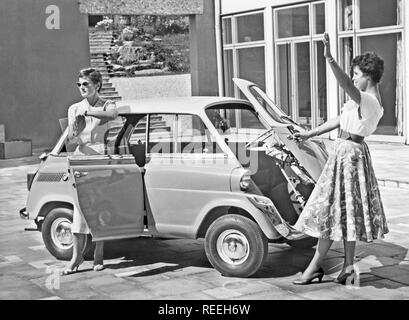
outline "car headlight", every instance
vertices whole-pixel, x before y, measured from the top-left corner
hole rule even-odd
[[[247,172],[241,177],[240,182],[240,189],[243,191],[247,190],[250,185],[251,181],[251,177],[249,172]]]

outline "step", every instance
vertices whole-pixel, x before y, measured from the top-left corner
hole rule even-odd
[[[104,53],[108,55],[110,51],[111,50],[91,50],[90,53],[93,54],[104,54]]]
[[[100,58],[102,59],[106,57],[107,55],[108,57],[108,54],[104,52],[100,52],[96,53],[90,52],[90,53],[92,57],[90,58]]]
[[[114,39],[113,37],[105,38],[91,38],[93,37],[89,38],[89,42],[98,43],[104,43],[113,41]]]
[[[114,91],[117,90],[113,87],[102,87],[101,89],[101,93],[117,94],[119,92]]]
[[[90,59],[91,63],[102,64],[106,64],[106,61],[104,59],[96,58],[98,59],[92,58]]]
[[[112,88],[113,86],[114,85],[110,82],[103,82],[102,85],[102,89],[107,88]]]
[[[100,47],[96,48],[90,47],[90,51],[94,53],[105,52],[110,52],[111,48],[112,47]]]
[[[91,60],[91,65],[96,68],[101,69],[102,69],[106,70],[108,66],[106,63],[96,63],[92,61]]]
[[[121,101],[122,99],[122,97],[118,96],[112,97],[102,96],[102,95],[100,96],[107,100],[117,101]]]
[[[105,44],[90,44],[90,48],[110,48],[111,46],[111,44],[107,43],[103,43]]]
[[[119,93],[116,91],[108,91],[108,92],[101,90],[100,93],[100,95],[105,96],[111,96],[109,97],[119,96]]]

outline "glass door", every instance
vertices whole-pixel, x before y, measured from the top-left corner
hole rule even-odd
[[[282,110],[289,115],[297,122],[309,129],[316,127],[327,120],[326,87],[326,68],[325,59],[323,55],[322,34],[325,30],[325,2],[316,2],[311,4],[304,4],[275,9],[275,39],[276,85],[276,99]]]

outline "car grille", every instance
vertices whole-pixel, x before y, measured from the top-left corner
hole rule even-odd
[[[39,182],[57,182],[61,181],[62,177],[63,177],[64,173],[40,173],[36,181]]]

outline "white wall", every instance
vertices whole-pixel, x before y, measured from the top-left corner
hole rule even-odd
[[[294,3],[307,2],[302,0],[250,0],[221,0],[222,6],[221,10],[223,14],[227,14],[239,12],[252,10],[264,8],[274,6],[286,5]]]

